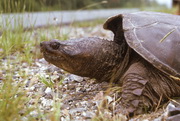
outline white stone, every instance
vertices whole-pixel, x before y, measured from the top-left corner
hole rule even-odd
[[[52,89],[48,87],[47,87],[45,91],[46,94],[51,94],[52,93]]]

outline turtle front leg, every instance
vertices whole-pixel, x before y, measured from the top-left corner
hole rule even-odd
[[[151,110],[157,107],[161,102],[165,100],[169,97],[173,95],[171,95],[172,88],[171,90],[167,84],[168,80],[164,77],[160,78],[161,75],[158,75],[158,70],[153,67],[147,63],[146,64],[143,62],[137,62],[133,64],[129,67],[129,68],[124,75],[121,80],[123,81],[121,98],[120,102],[120,106],[117,110],[124,114],[131,116],[140,114],[145,113],[151,109]],[[156,71],[153,73],[151,72]]]
[[[143,95],[143,91],[145,91],[145,85],[147,84],[148,80],[138,75],[134,74],[127,74],[123,80],[123,84],[121,98],[120,106],[121,113],[131,116],[141,114],[147,112],[149,109],[151,105],[151,100],[146,98],[149,98]]]

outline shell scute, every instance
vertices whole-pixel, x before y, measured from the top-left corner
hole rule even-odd
[[[162,13],[150,12],[136,12],[138,13],[133,13],[121,14],[108,19],[104,26],[105,29],[108,29],[116,33],[116,31],[121,31],[123,30],[124,38],[125,36],[126,41],[130,47],[136,51],[136,52],[153,65],[160,70],[170,75],[180,77],[180,16]],[[122,26],[123,27],[119,30],[118,26]],[[114,26],[113,29],[108,26]],[[119,21],[118,23],[117,21],[117,17]],[[116,21],[116,23],[112,22]]]

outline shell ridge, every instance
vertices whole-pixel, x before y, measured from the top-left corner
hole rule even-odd
[[[177,27],[177,30],[180,36],[180,30],[179,32],[180,28],[180,27]],[[178,28],[179,28],[179,29],[178,30]]]
[[[154,22],[150,24],[140,26],[136,27],[138,28],[151,27],[156,25],[160,22],[155,21],[157,22]]]
[[[134,27],[133,31],[136,39],[139,43],[138,44],[139,45],[141,41],[144,41],[142,40],[140,40],[137,35],[136,33],[136,29]],[[137,43],[135,44],[137,45]]]
[[[132,30],[137,27],[135,26],[134,25],[131,21],[132,18],[131,17],[123,16],[123,21],[122,26],[123,24],[123,30],[125,31]],[[132,26],[125,27],[124,22],[126,24],[130,24]],[[127,21],[127,22],[126,23],[126,21]]]
[[[163,21],[159,22],[160,23],[172,26],[177,27],[180,25],[173,25],[171,22],[171,24],[167,22],[161,22]]]

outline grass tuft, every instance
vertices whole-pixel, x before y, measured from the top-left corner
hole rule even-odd
[[[26,96],[26,91],[21,87],[23,86],[21,82],[16,82],[11,78],[13,78],[11,74],[7,74],[7,75],[4,80],[3,83],[0,84],[0,108],[1,106],[0,113],[0,120],[2,121],[6,121],[21,120],[30,113],[34,109],[27,106],[26,103],[27,103],[29,99]],[[29,120],[33,118],[29,117]]]

